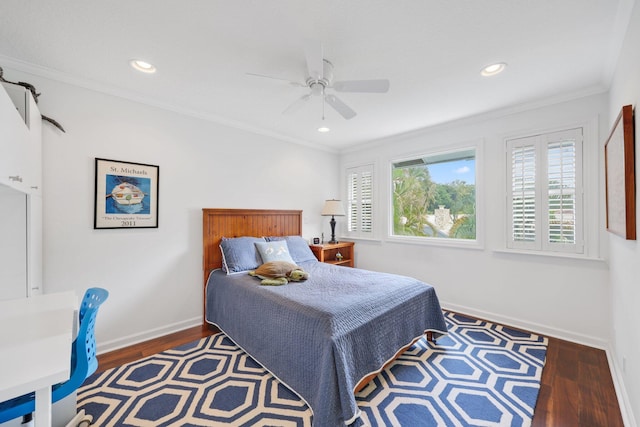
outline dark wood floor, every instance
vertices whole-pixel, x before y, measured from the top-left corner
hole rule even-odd
[[[574,427],[624,427],[606,356],[604,351],[556,339],[550,337],[547,353],[547,358],[541,381],[541,387],[533,420],[532,427]],[[99,371],[109,369],[210,335],[219,331],[202,327],[195,327],[189,329],[99,356]]]

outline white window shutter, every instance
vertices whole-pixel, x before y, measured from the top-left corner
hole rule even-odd
[[[347,182],[348,221],[347,228],[348,234],[353,237],[371,237],[373,233],[373,165],[364,165],[358,167],[348,168],[346,172]]]
[[[362,171],[360,184],[361,194],[361,202],[360,217],[361,231],[365,233],[371,233],[373,224],[373,212],[372,208],[373,202],[373,174],[371,170]]]
[[[546,197],[546,222],[545,227],[547,234],[543,241],[543,250],[582,253],[583,249],[582,218],[582,129],[573,129],[567,131],[544,135],[543,143],[546,147],[547,161]]]
[[[580,254],[584,252],[583,229],[582,147],[582,128],[579,128],[510,140],[506,142],[508,169],[507,185],[508,225],[507,248],[534,250],[549,252],[568,252]]]
[[[524,249],[537,249],[539,245],[538,231],[540,227],[539,222],[539,203],[536,189],[538,154],[534,138],[525,138],[513,143],[508,147],[508,159],[510,167],[508,191],[509,219],[509,234],[508,247]]]
[[[348,188],[348,232],[354,233],[359,230],[358,223],[358,216],[359,206],[358,202],[359,198],[358,183],[358,172],[351,172],[347,174]]]

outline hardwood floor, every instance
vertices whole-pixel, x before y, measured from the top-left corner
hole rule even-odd
[[[541,387],[532,424],[532,427],[555,426],[553,427],[573,426],[588,427],[593,426],[624,427],[605,351],[553,338],[549,338],[546,362],[541,380]]]
[[[541,387],[533,420],[532,427],[567,427],[571,426],[590,427],[624,427],[606,356],[604,351],[550,337],[547,353],[547,358],[541,381]],[[106,370],[216,333],[218,329],[209,329],[203,326],[189,329],[98,356],[99,364],[98,371]]]
[[[215,327],[208,328],[204,325],[195,327],[154,339],[135,345],[107,353],[98,356],[98,367],[97,372],[101,372],[105,370],[120,366],[126,363],[137,360],[173,348],[182,344],[188,343],[219,332]]]

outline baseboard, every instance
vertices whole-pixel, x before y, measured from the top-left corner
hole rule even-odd
[[[98,348],[98,355],[113,351],[152,339],[157,338],[176,332],[193,327],[202,325],[202,317],[196,317],[194,318],[164,326],[136,334],[129,335],[118,339],[99,343]]]
[[[465,314],[505,325],[522,329],[542,335],[548,336],[604,350],[606,351],[608,347],[608,342],[604,340],[595,338],[592,336],[581,334],[533,322],[529,322],[491,312],[480,310],[465,306],[441,302],[443,308],[449,310]]]
[[[624,384],[624,378],[622,374],[622,371],[615,357],[613,357],[614,352],[610,345],[606,350],[607,359],[610,369],[615,390],[623,421],[625,427],[638,427],[632,411],[632,406]]]

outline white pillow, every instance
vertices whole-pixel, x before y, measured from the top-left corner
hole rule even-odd
[[[288,246],[286,240],[278,240],[280,241],[260,242],[255,242],[255,245],[262,259],[263,263],[274,261],[285,261],[290,263],[295,264],[289,252]]]

